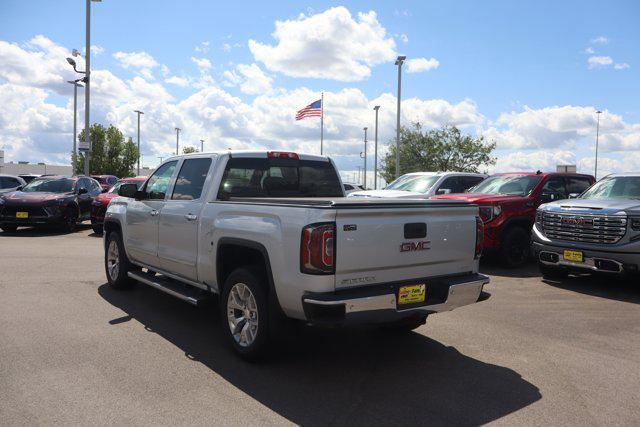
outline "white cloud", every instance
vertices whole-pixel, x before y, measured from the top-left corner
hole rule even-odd
[[[276,29],[272,35],[276,41],[275,45],[266,44],[253,40],[249,40],[249,48],[256,61],[262,62],[268,70],[278,72],[295,77],[325,78],[343,81],[358,81],[369,77],[371,73],[371,66],[396,59],[395,42],[392,37],[388,37],[385,28],[379,23],[375,12],[359,13],[356,21],[347,8],[341,6],[329,9],[321,13],[309,16],[302,14],[296,19],[276,22]]]
[[[617,63],[614,65],[614,69],[619,70],[629,69],[630,67],[631,66],[627,63]]]
[[[438,60],[434,58],[416,58],[407,60],[407,73],[417,73],[427,71],[438,68],[439,64]]]
[[[237,85],[241,82],[242,82],[242,77],[237,74],[234,70],[225,70],[223,73],[223,85],[227,86],[228,87],[233,87]]]
[[[191,57],[191,60],[202,70],[207,70],[212,68],[212,64],[210,60],[206,58],[203,58]]]
[[[204,41],[197,46],[193,49],[197,52],[205,54],[210,50],[210,42],[208,41]]]
[[[589,69],[593,69],[607,67],[613,64],[613,61],[611,57],[607,56],[592,56],[588,58],[588,67]]]
[[[175,85],[182,87],[188,87],[189,83],[189,81],[187,78],[175,76],[172,76],[164,80],[166,84],[167,83]]]
[[[240,84],[240,88],[243,93],[254,95],[265,93],[270,93],[272,90],[272,86],[273,79],[265,74],[258,65],[254,64],[249,65],[243,64],[239,64],[237,67],[238,72],[246,79]]]
[[[590,47],[585,48],[585,51],[584,52],[588,54],[594,54],[595,52],[595,51],[592,47],[588,46]]]
[[[537,109],[533,109],[525,106],[523,111],[519,112],[504,113],[482,133],[486,137],[496,141],[499,149],[575,149],[579,143],[585,139],[595,139],[596,124],[597,118],[595,107],[575,106],[559,106]],[[601,150],[610,152],[640,150],[640,125],[626,123],[621,116],[604,110],[600,118],[600,132]]]
[[[597,37],[590,40],[590,41],[592,44],[605,45],[609,43],[609,39],[607,37],[603,36],[599,36]]]
[[[151,69],[159,65],[158,63],[151,55],[144,51],[140,52],[124,52],[120,51],[113,54],[114,58],[119,61],[120,65],[125,68]]]
[[[527,171],[534,172],[538,170],[545,172],[556,171],[556,165],[567,165],[576,164],[576,157],[574,152],[565,150],[545,150],[543,151],[518,151],[498,154],[496,164],[488,168],[491,173],[521,171]]]
[[[407,35],[405,34],[400,34],[400,38],[402,42],[406,44],[407,42],[408,44],[409,39]]]

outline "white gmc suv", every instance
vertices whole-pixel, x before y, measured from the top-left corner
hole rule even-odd
[[[381,323],[403,329],[412,329],[422,324],[429,314],[445,311],[489,298],[483,287],[490,279],[478,273],[478,260],[482,246],[482,226],[476,205],[455,201],[357,199],[345,198],[342,184],[333,162],[326,157],[285,152],[252,152],[227,151],[174,157],[164,161],[138,191],[135,184],[120,186],[119,197],[112,200],[106,213],[104,228],[105,268],[109,284],[115,288],[125,288],[138,281],[195,305],[214,294],[219,294],[220,308],[229,342],[242,357],[253,358],[264,352],[276,325],[284,318],[298,319],[312,324]]]

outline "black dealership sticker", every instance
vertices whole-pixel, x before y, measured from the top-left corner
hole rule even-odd
[[[357,225],[355,224],[347,224],[343,226],[343,231],[356,231],[357,229]]]

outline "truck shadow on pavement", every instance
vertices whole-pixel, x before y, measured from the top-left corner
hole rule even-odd
[[[296,424],[309,425],[344,424],[387,424],[476,425],[488,423],[527,406],[542,398],[538,388],[525,380],[515,371],[466,356],[455,349],[415,332],[399,335],[364,329],[320,329],[301,326],[283,340],[273,355],[261,363],[249,364],[237,358],[224,340],[216,304],[201,308],[195,308],[150,288],[140,285],[129,291],[117,291],[104,284],[97,291],[106,301],[124,311],[127,315],[109,322],[114,327],[133,319],[144,325],[146,330],[156,333],[184,351],[186,357],[203,364],[252,398]]]
[[[541,276],[535,261],[531,260],[527,261],[524,265],[518,268],[507,268],[503,266],[501,261],[495,257],[493,258],[482,259],[480,265],[480,273],[504,277],[517,278],[528,278]]]
[[[570,291],[592,296],[626,302],[640,304],[640,276],[626,278],[615,276],[584,274],[579,275],[571,275],[567,278],[556,280],[545,279],[541,281],[548,285],[558,288]]]

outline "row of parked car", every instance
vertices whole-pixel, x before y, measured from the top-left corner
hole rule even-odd
[[[72,232],[80,222],[90,220],[94,231],[102,234],[102,221],[109,201],[116,196],[118,188],[124,183],[132,182],[141,184],[145,177],[119,179],[111,175],[76,176],[42,175],[24,175],[20,176],[0,175],[0,228],[7,232],[15,232],[19,226],[51,226]]]

